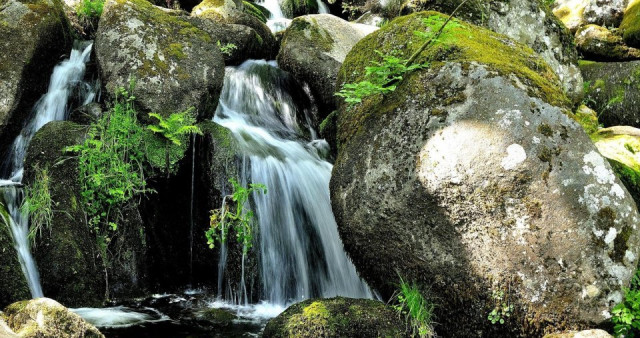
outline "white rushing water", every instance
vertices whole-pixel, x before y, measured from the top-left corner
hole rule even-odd
[[[123,328],[141,325],[147,323],[153,323],[170,320],[169,317],[154,309],[150,308],[144,308],[144,313],[140,310],[136,310],[122,306],[116,306],[118,307],[102,308],[85,308],[69,309],[73,312],[77,314],[90,323],[99,328]]]
[[[63,120],[67,118],[69,111],[69,99],[75,91],[80,93],[80,103],[90,103],[95,99],[96,93],[92,86],[82,81],[85,73],[86,65],[89,59],[92,46],[92,43],[76,43],[69,58],[65,60],[56,66],[50,79],[48,91],[35,105],[31,119],[14,141],[10,151],[3,164],[3,175],[4,179],[0,180],[0,186],[3,191],[4,202],[11,219],[4,221],[10,225],[11,233],[21,266],[28,283],[32,297],[37,298],[43,296],[40,284],[38,270],[31,254],[29,240],[29,218],[25,208],[21,208],[24,196],[21,186],[24,168],[24,160],[29,143],[37,131],[48,122],[56,120]]]
[[[218,109],[214,121],[231,130],[249,163],[245,168],[244,179],[266,185],[268,194],[253,194],[253,207],[259,228],[256,230],[258,257],[263,288],[262,300],[281,306],[313,297],[330,297],[338,295],[359,298],[374,298],[371,290],[358,276],[354,266],[344,251],[331,208],[329,193],[329,183],[332,165],[318,156],[318,148],[326,147],[325,140],[304,141],[295,113],[302,113],[296,104],[298,98],[292,97],[288,91],[292,85],[283,80],[287,73],[278,69],[275,62],[248,61],[236,68],[228,67]]]
[[[263,2],[259,2],[259,4],[266,8],[271,14],[267,21],[267,25],[270,29],[274,33],[285,30],[288,27],[292,20],[285,17],[282,11],[278,0],[264,0]],[[319,14],[330,14],[330,11],[327,5],[321,0],[317,0]]]

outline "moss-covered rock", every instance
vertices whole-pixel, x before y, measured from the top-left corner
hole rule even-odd
[[[61,0],[5,0],[0,7],[0,37],[0,85],[0,152],[3,153],[20,131],[33,106],[40,96],[46,91],[52,69],[58,61],[60,56],[70,51],[72,39],[69,24],[62,8]]]
[[[294,18],[300,16],[311,14],[318,14],[318,5],[317,0],[279,0],[280,6],[284,15],[289,18]]]
[[[36,170],[47,169],[49,176],[49,191],[53,205],[53,216],[49,231],[44,230],[36,240],[33,256],[38,264],[44,294],[53,297],[68,306],[101,306],[105,291],[104,274],[101,260],[98,257],[98,252],[94,233],[87,224],[82,205],[81,187],[77,167],[77,159],[65,155],[62,148],[77,144],[83,139],[87,128],[68,122],[50,122],[39,130],[32,140],[27,152],[24,183],[29,187],[37,176]]]
[[[311,299],[293,305],[268,323],[264,331],[264,338],[305,337],[409,337],[405,324],[398,313],[391,307],[379,301],[338,297],[326,299]]]
[[[541,0],[497,1],[471,0],[464,3],[457,13],[456,17],[488,28],[495,32],[502,34],[530,47],[544,59],[559,77],[565,92],[573,102],[579,102],[582,98],[582,78],[577,65],[577,54],[573,41],[573,36]],[[405,2],[401,13],[406,14],[426,10],[433,10],[447,14],[452,13],[464,0],[417,0]],[[391,0],[387,4],[394,4]]]
[[[579,29],[576,34],[576,45],[579,51],[586,57],[592,60],[613,61],[619,61],[640,59],[640,49],[632,48],[626,45],[621,37],[615,34],[603,27],[595,25],[586,25]]]
[[[629,45],[633,47],[640,48],[640,0],[630,0],[624,12],[624,16],[619,28],[623,35],[624,41]]]
[[[394,291],[399,276],[431,287],[431,294],[441,301],[435,311],[440,334],[455,337],[480,336],[538,336],[559,330],[594,327],[606,321],[612,305],[622,300],[622,290],[636,271],[640,234],[634,227],[640,219],[634,201],[578,123],[569,118],[569,104],[553,71],[530,49],[503,36],[458,20],[437,42],[417,57],[416,62],[431,62],[429,67],[406,74],[393,93],[365,98],[362,103],[351,107],[342,104],[338,113],[338,154],[330,184],[332,205],[344,246],[363,278],[388,298]],[[422,41],[411,33],[417,29],[433,32],[446,17],[426,11],[397,19],[358,42],[347,56],[339,73],[340,83],[362,81],[365,66],[380,59],[375,50],[388,53],[395,49],[405,58],[418,49]],[[487,316],[504,300],[514,307],[503,325],[492,325]],[[424,29],[424,19],[433,24]]]
[[[0,316],[5,320],[9,328],[13,330],[20,337],[28,338],[47,337],[72,338],[76,337],[95,338],[104,338],[104,336],[99,330],[76,314],[72,312],[54,300],[47,298],[40,298],[31,300],[18,302],[6,307]]]
[[[249,34],[249,37],[233,36],[239,29],[236,27],[222,27],[212,30],[211,26],[206,26],[202,28],[211,33],[215,40],[219,40],[223,43],[232,43],[239,47],[228,56],[234,63],[239,63],[249,58],[261,58],[270,59],[273,57],[276,44],[275,39],[270,29],[254,14],[244,8],[243,2],[237,3],[231,0],[204,0],[192,11],[191,16],[212,21],[218,24],[226,24],[246,26],[252,30],[252,33],[242,33],[245,35]]]
[[[569,29],[574,32],[585,25],[592,24],[609,27],[617,27],[620,23],[622,19],[625,7],[627,1],[623,0],[556,0],[552,2],[553,12],[564,24]]]
[[[193,106],[199,119],[210,119],[215,111],[224,76],[224,61],[215,41],[209,34],[190,23],[184,12],[167,10],[152,5],[144,0],[107,0],[105,4],[95,42],[95,50],[101,76],[108,93],[114,93],[118,87],[129,87],[129,78],[134,78],[136,82],[135,94],[138,106],[143,113],[139,117],[142,121],[149,122],[148,112],[156,112],[166,117],[175,112],[182,112]]]
[[[250,2],[245,0],[244,2],[243,0],[244,10],[245,12],[254,16],[260,20],[262,22],[266,24],[267,20],[271,15],[270,11],[264,7],[260,5],[253,2]]]
[[[326,14],[297,17],[285,31],[277,59],[279,66],[284,70],[289,72],[298,80],[308,84],[320,110],[322,119],[336,107],[335,92],[337,91],[335,85],[338,71],[347,54],[359,40],[376,29],[372,26],[350,23],[334,16]]]
[[[11,235],[10,225],[6,223],[10,221],[10,216],[5,207],[4,202],[0,204],[0,283],[3,287],[0,290],[0,307],[10,304],[19,300],[29,299],[31,297],[25,277],[20,265]],[[3,189],[0,189],[0,201],[4,193]]]
[[[585,80],[585,101],[599,113],[599,120],[606,127],[620,125],[626,125],[640,127],[640,61],[620,62],[601,62],[583,61],[579,64]]]
[[[592,137],[596,146],[601,154],[610,161],[613,168],[634,198],[636,203],[640,205],[640,129],[622,126],[617,126],[613,127],[601,129]]]

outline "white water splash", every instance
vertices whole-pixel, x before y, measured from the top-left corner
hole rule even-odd
[[[169,317],[154,309],[150,308],[144,308],[145,312],[141,312],[122,306],[117,307],[103,308],[85,308],[69,309],[73,312],[77,314],[90,323],[99,328],[123,328],[135,326],[147,323],[153,323],[170,320]]]
[[[243,173],[245,180],[266,185],[268,194],[253,194],[254,208],[259,227],[256,232],[264,299],[270,303],[282,306],[309,298],[343,296],[358,298],[374,298],[371,290],[359,277],[352,263],[344,251],[333,215],[330,202],[329,187],[332,165],[319,157],[316,148],[302,141],[298,132],[300,128],[294,124],[296,111],[296,100],[280,85],[283,72],[277,69],[274,62],[248,61],[236,68],[228,67],[218,109],[214,121],[231,130],[241,150],[251,163]]]
[[[68,101],[75,89],[81,92],[81,102],[88,103],[95,99],[96,93],[92,86],[82,81],[93,44],[79,43],[74,46],[69,59],[65,60],[56,66],[50,79],[48,92],[37,102],[34,108],[33,117],[14,141],[9,154],[3,164],[3,175],[5,179],[0,180],[0,186],[3,191],[4,202],[11,219],[3,221],[9,225],[20,264],[27,280],[30,291],[33,298],[43,297],[37,266],[31,254],[29,239],[29,218],[25,208],[21,208],[24,198],[24,194],[21,187],[24,169],[24,160],[28,146],[35,133],[48,122],[56,120],[64,120],[68,116],[69,110]]]

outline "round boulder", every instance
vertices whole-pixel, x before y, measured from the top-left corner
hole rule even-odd
[[[394,309],[379,301],[363,299],[355,299],[339,297],[327,299],[311,299],[293,305],[268,323],[264,331],[263,337],[268,338],[303,337],[409,337],[404,321]]]
[[[338,71],[347,54],[356,43],[368,34],[376,30],[375,26],[351,23],[329,14],[319,14],[297,17],[285,31],[277,58],[278,64],[282,69],[289,72],[298,80],[307,83],[321,111],[325,113],[322,119],[335,108],[335,95],[336,89],[335,85]]]
[[[394,92],[367,97],[354,107],[341,106],[338,113],[338,155],[330,184],[332,205],[344,246],[363,277],[386,297],[392,294],[399,275],[430,288],[437,301],[438,332],[455,337],[478,336],[536,336],[557,331],[595,327],[608,319],[611,306],[619,302],[636,268],[640,238],[637,227],[640,218],[635,203],[578,123],[568,117],[569,103],[553,70],[529,48],[504,36],[461,21],[456,21],[428,48],[417,56],[416,63],[430,62],[428,67],[404,75]],[[432,35],[448,17],[434,12],[423,12],[397,19],[359,42],[348,55],[339,73],[339,83],[356,83],[363,80],[364,67],[381,58],[374,51],[389,53],[396,50],[408,59],[426,40],[413,34],[416,29]],[[493,325],[487,316],[495,314],[506,323]]]
[[[200,120],[209,119],[214,115],[222,85],[224,76],[224,60],[216,43],[208,33],[191,24],[188,16],[182,16],[184,12],[168,10],[154,6],[144,0],[125,1],[121,0],[109,0],[105,3],[95,41],[95,50],[100,73],[108,93],[114,93],[118,87],[128,88],[130,79],[134,79],[136,84],[134,91],[138,105],[145,113],[138,117],[144,121],[149,121],[146,112],[156,112],[166,117],[172,113],[181,112],[194,106]]]

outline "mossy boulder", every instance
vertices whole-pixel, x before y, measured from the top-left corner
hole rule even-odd
[[[636,268],[640,238],[636,225],[640,218],[632,198],[580,126],[568,116],[570,105],[553,70],[531,49],[497,33],[458,20],[434,44],[416,57],[416,63],[431,62],[429,67],[406,74],[393,93],[365,98],[358,106],[339,106],[337,130],[339,149],[330,184],[332,207],[345,248],[364,279],[384,297],[392,296],[399,276],[429,287],[439,306],[435,310],[439,333],[451,337],[486,336],[538,336],[560,330],[594,327],[606,321],[612,305],[619,302]],[[417,29],[434,32],[447,17],[433,12],[422,12],[397,19],[358,42],[346,58],[339,74],[339,84],[363,81],[364,67],[380,58],[374,50],[389,53],[396,49],[405,59],[425,42],[411,33]],[[504,325],[492,325],[487,317],[501,301],[513,305]],[[432,24],[424,29],[424,18]]]
[[[9,328],[15,332],[19,337],[29,338],[46,337],[72,338],[76,337],[95,338],[104,338],[104,335],[95,327],[76,314],[52,299],[45,298],[36,299],[18,302],[10,305],[4,309],[4,313],[0,313],[0,317],[5,320]]]
[[[0,142],[0,152],[4,153],[6,149],[19,133],[34,104],[47,89],[51,73],[60,56],[70,51],[72,40],[70,27],[63,10],[63,6],[60,0],[4,0],[0,6],[0,75]]]
[[[585,80],[585,101],[599,113],[599,120],[605,127],[621,125],[640,127],[640,61],[618,62],[603,62],[581,61],[580,68]]]
[[[244,9],[243,2],[235,2],[232,0],[204,0],[190,12],[192,17],[210,20],[220,24],[232,24],[245,26],[250,28],[258,35],[257,40],[259,47],[259,53],[254,55],[247,53],[243,60],[255,56],[262,58],[271,59],[275,52],[276,45],[275,38],[266,24],[253,13]],[[251,53],[252,49],[251,45],[245,46],[241,40],[234,41],[232,37],[226,36],[227,32],[214,34],[214,38],[224,42],[236,44],[239,48],[238,52],[246,51]]]
[[[106,0],[99,25],[94,46],[101,78],[108,93],[112,94],[120,87],[128,88],[130,79],[134,78],[136,83],[135,94],[139,110],[144,113],[139,117],[142,121],[150,122],[147,112],[159,113],[166,118],[172,113],[181,112],[193,107],[198,118],[202,120],[211,118],[215,111],[224,76],[224,61],[216,42],[208,33],[191,24],[184,12],[167,10],[153,5],[144,0]]]
[[[285,17],[290,18],[294,18],[300,16],[311,14],[317,14],[319,6],[317,0],[279,0],[280,6]]]
[[[530,47],[543,58],[558,76],[565,92],[573,102],[579,102],[582,98],[582,78],[577,65],[577,54],[573,41],[573,36],[564,26],[543,1],[535,0],[500,1],[471,0],[464,3],[457,13],[456,17],[488,28],[493,31],[507,36]],[[401,13],[406,14],[426,10],[432,10],[448,14],[453,12],[464,0],[417,0],[404,3]],[[388,1],[388,5],[394,3]]]
[[[31,298],[31,295],[15,249],[9,224],[10,216],[4,205],[4,200],[0,205],[0,283],[3,287],[0,290],[0,308],[16,301]],[[4,194],[4,190],[0,188],[0,200]]]
[[[404,321],[394,309],[379,301],[363,299],[355,299],[339,297],[325,299],[311,299],[292,305],[278,316],[270,321],[265,328],[263,337],[268,338],[301,337],[409,337]]]
[[[24,182],[29,187],[37,176],[37,171],[46,170],[49,177],[49,191],[53,205],[53,218],[49,229],[44,229],[36,240],[34,251],[34,258],[38,264],[43,293],[58,300],[68,306],[101,306],[105,289],[103,268],[98,252],[94,233],[87,224],[82,205],[81,187],[77,167],[77,159],[64,153],[62,148],[80,143],[83,139],[87,128],[70,122],[55,121],[47,124],[36,133],[30,144],[27,152]]]
[[[376,29],[377,27],[359,24],[353,24],[329,14],[303,16],[295,18],[285,32],[281,44],[280,51],[277,57],[278,64],[282,69],[291,73],[297,80],[308,84],[318,106],[324,113],[322,118],[336,107],[335,91],[338,91],[335,85],[338,71],[347,54],[358,41]]]
[[[627,0],[556,0],[552,2],[553,12],[564,24],[569,29],[574,33],[581,27],[589,24],[593,24],[610,27],[617,27],[621,22]]]
[[[633,47],[640,48],[640,0],[630,0],[624,12],[624,16],[619,28],[620,31],[623,35],[624,41],[629,45]]]
[[[631,127],[619,126],[601,129],[592,137],[596,146],[601,154],[610,161],[613,168],[634,198],[636,203],[640,205],[640,129]]]
[[[591,60],[612,61],[620,61],[640,59],[640,49],[632,48],[626,45],[621,37],[611,32],[607,28],[595,25],[586,25],[579,29],[576,34],[576,46],[583,55]]]

